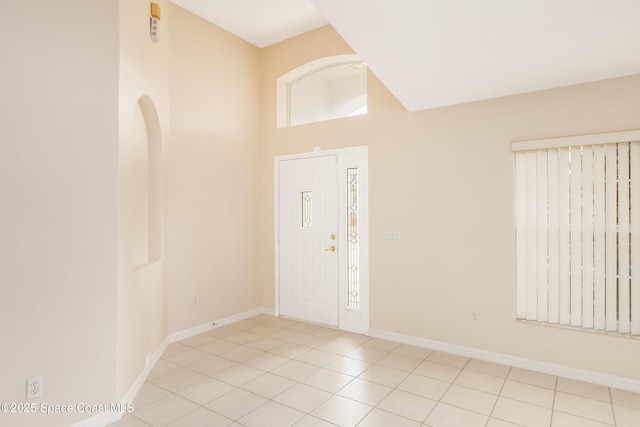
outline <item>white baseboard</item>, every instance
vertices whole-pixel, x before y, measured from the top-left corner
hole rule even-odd
[[[640,393],[640,381],[621,377],[523,358],[464,346],[381,330],[371,329],[370,336],[397,342],[501,364],[583,381],[633,392]],[[149,374],[166,349],[169,344],[212,330],[218,327],[253,317],[260,314],[274,315],[274,309],[258,308],[214,321],[181,331],[170,334],[148,359],[143,370],[122,399],[120,403],[124,407],[133,400],[145,382]],[[72,425],[72,427],[104,427],[120,419],[124,414],[120,412],[100,414]]]
[[[459,355],[496,363],[573,379],[634,392],[640,393],[640,381],[622,377],[590,371],[513,356],[500,353],[496,353],[469,347],[463,346],[380,330],[370,329],[370,336],[378,338]]]
[[[104,427],[119,420],[123,415],[120,413],[116,413],[109,412],[100,414],[79,422],[71,425],[70,427]]]
[[[171,334],[165,338],[161,344],[148,359],[143,370],[124,396],[120,402],[122,407],[126,409],[126,405],[134,400],[137,394],[145,382],[149,374],[164,352],[169,344],[194,336],[225,325],[250,318],[260,314],[273,315],[273,309],[263,308],[258,308],[245,312],[241,313],[225,318],[209,322],[205,324],[177,332]],[[74,424],[70,427],[104,427],[119,420],[125,413],[120,412],[107,412],[89,418],[80,422]]]
[[[168,338],[165,338],[161,344],[148,359],[143,370],[124,396],[120,403],[128,403],[133,402],[137,394],[144,384],[148,376],[155,365],[159,360],[166,349],[169,343]]]
[[[222,319],[216,320],[191,328],[173,333],[168,336],[168,342],[171,343],[179,341],[203,333],[207,332],[218,327],[250,318],[260,314],[264,314],[273,315],[273,309],[262,308],[258,308],[253,310],[248,311],[231,316]]]
[[[120,405],[121,408],[127,408],[127,404],[131,403],[145,382],[149,374],[166,349],[168,344],[168,339],[166,338],[154,352],[153,355],[149,355],[147,359],[143,370],[124,396],[121,400]],[[89,418],[73,425],[70,427],[103,427],[119,420],[126,412],[105,412]]]

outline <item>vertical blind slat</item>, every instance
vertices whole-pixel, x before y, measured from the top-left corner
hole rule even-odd
[[[537,232],[536,228],[537,224],[537,185],[536,181],[537,175],[537,168],[536,163],[537,157],[535,152],[527,152],[527,183],[528,205],[526,223],[526,241],[528,242],[527,253],[527,268],[526,289],[527,301],[526,318],[529,320],[537,320],[537,274],[536,270],[537,262]]]
[[[558,150],[549,149],[547,161],[548,172],[547,176],[548,184],[548,253],[548,321],[552,323],[558,323],[560,318],[559,299],[559,211],[558,188],[559,184],[558,169]]]
[[[547,191],[548,187],[547,182],[547,153],[541,150],[536,152],[537,184],[537,243],[537,252],[536,256],[537,262],[537,282],[536,286],[537,290],[537,310],[536,319],[539,321],[548,321],[548,258],[547,253],[548,249],[547,228],[547,218],[548,208]]]
[[[605,146],[594,146],[594,175],[593,179],[594,197],[594,264],[594,300],[593,304],[594,320],[594,328],[599,329],[605,329],[605,150]]]
[[[570,189],[569,175],[570,165],[569,148],[561,148],[559,151],[559,184],[558,189],[559,209],[559,294],[560,324],[570,324],[570,220]]]
[[[631,314],[631,334],[640,334],[640,231],[640,201],[640,143],[631,143],[631,223]]]
[[[618,144],[618,235],[618,273],[619,277],[618,286],[618,331],[625,333],[630,331],[629,288],[629,153],[628,143]]]
[[[526,185],[527,170],[526,153],[522,152],[518,152],[515,156],[515,178],[516,184],[515,189],[516,211],[516,287],[517,299],[516,313],[518,318],[526,318],[526,287],[527,267],[526,263],[527,257],[526,223],[527,201],[527,183]]]
[[[588,328],[593,328],[593,288],[594,266],[593,259],[594,245],[593,240],[594,236],[593,213],[593,148],[591,146],[583,148],[582,163],[582,270],[583,274],[582,281],[582,326]]]
[[[612,331],[617,329],[617,218],[617,144],[611,144],[607,146],[605,164],[606,164],[605,183],[606,198],[605,209],[606,249],[605,262],[606,266],[605,293],[606,307],[605,311],[606,321],[606,330]]]
[[[582,202],[582,164],[581,147],[572,147],[570,150],[571,159],[570,172],[570,219],[571,223],[570,228],[571,233],[570,238],[570,254],[571,260],[570,283],[571,319],[570,324],[573,326],[582,326],[582,300],[581,296],[582,278],[582,267],[581,263],[582,251],[582,220],[581,216]]]

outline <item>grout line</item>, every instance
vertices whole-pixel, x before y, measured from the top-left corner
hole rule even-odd
[[[238,420],[254,412],[269,402],[275,403],[304,414],[297,422],[309,415],[316,418],[311,413],[329,400],[337,396],[366,406],[370,408],[357,424],[361,423],[376,409],[410,420],[415,420],[399,414],[383,409],[379,406],[394,392],[399,391],[436,402],[421,422],[423,425],[439,404],[445,404],[442,400],[452,388],[454,384],[471,390],[493,394],[485,391],[464,386],[455,383],[463,372],[467,371],[502,379],[502,383],[488,415],[455,405],[452,406],[487,417],[486,426],[492,418],[498,401],[512,372],[513,366],[509,366],[505,377],[497,376],[475,370],[470,366],[473,358],[468,357],[462,366],[449,365],[440,361],[429,359],[438,352],[432,350],[422,357],[416,357],[396,352],[403,344],[401,343],[387,349],[383,349],[375,347],[367,347],[366,343],[376,339],[369,337],[362,341],[349,337],[346,333],[330,334],[321,327],[317,327],[304,332],[296,331],[309,328],[299,326],[305,322],[289,323],[283,326],[275,326],[269,319],[254,323],[243,323],[241,328],[234,324],[225,325],[220,328],[230,328],[236,330],[235,334],[225,335],[221,338],[211,335],[211,330],[195,336],[206,336],[212,339],[198,346],[183,344],[179,341],[174,344],[181,344],[185,349],[167,357],[175,357],[184,352],[192,350],[204,352],[212,356],[207,359],[197,361],[187,366],[180,365],[166,358],[164,354],[159,359],[175,364],[179,369],[146,381],[167,392],[197,405],[197,408],[178,418],[179,419],[189,415],[201,408],[205,408],[225,418],[229,418],[208,408],[206,406],[234,391],[240,390],[257,395],[266,401],[234,420],[238,424]],[[274,400],[274,399],[298,385],[304,385],[328,393],[328,397],[308,410],[304,411]],[[234,388],[218,396],[203,405],[180,395],[179,392],[208,379],[213,379],[227,384]],[[356,399],[338,394],[357,379],[390,388],[388,392],[374,405],[362,402]],[[449,383],[444,392],[436,399],[431,398],[397,388],[412,375],[417,375],[435,381]],[[269,373],[292,383],[272,397],[266,397],[248,390],[242,387]],[[163,377],[172,374],[173,374],[182,368],[207,378],[181,388],[176,393],[153,382]],[[345,375],[351,379],[335,391],[326,390],[303,382],[323,369],[341,375]],[[228,349],[220,354],[212,353],[199,348],[219,341],[230,343],[238,346],[234,348],[244,347],[256,351],[255,355],[247,359],[240,357],[241,361],[228,358],[223,355]],[[395,385],[391,386],[362,378],[363,374],[376,366],[400,371],[405,374]],[[238,385],[232,384],[215,377],[218,375],[237,366],[241,366],[257,370],[261,372],[258,376]],[[415,371],[426,362],[454,368],[459,370],[451,380],[447,381],[423,375]],[[299,379],[291,379],[273,372],[282,366],[291,362],[296,362],[308,365],[315,368],[314,372]],[[196,364],[214,357],[220,358],[236,364],[213,374],[208,375],[190,368]],[[286,360],[269,370],[248,365],[247,362],[265,355],[279,356]],[[298,359],[314,350],[323,352],[336,357],[334,361],[321,366]],[[350,359],[367,367],[356,375],[338,370],[340,367],[328,368],[334,363],[343,358]],[[392,366],[381,364],[382,361],[392,355],[398,356],[400,363],[406,358],[419,362],[409,370],[402,369]],[[356,358],[348,355],[359,348],[373,350],[385,354],[373,362]],[[286,345],[293,345],[306,348],[303,352],[292,357],[271,352]],[[324,345],[333,341],[347,345],[351,345],[355,347],[344,350],[347,354],[319,349]],[[282,342],[276,346],[265,350],[251,347],[252,342],[269,338]],[[295,343],[298,332],[300,338],[306,336],[323,342],[312,347]],[[555,375],[555,383],[553,389],[550,424],[552,424],[556,401],[559,377]],[[256,338],[241,344],[227,338],[237,334],[242,334],[246,338],[246,334],[253,334]],[[262,326],[268,326],[273,328],[273,332],[265,333],[257,333],[251,329],[258,329]],[[295,332],[287,339],[277,338],[272,336],[284,331]],[[611,388],[608,386],[609,400],[615,423],[615,413]],[[164,397],[148,403],[143,408],[169,396]],[[251,322],[250,318],[239,322]],[[336,351],[340,350],[342,346],[338,345]],[[145,420],[135,417],[146,424]],[[523,383],[534,387],[534,384]],[[197,339],[190,342],[198,343]],[[262,330],[270,330],[266,328]]]
[[[617,425],[616,413],[614,404],[613,393],[611,387],[608,387],[610,401],[611,403],[611,408],[614,425],[614,426],[618,426]]]
[[[487,425],[493,416],[493,413],[498,402],[501,396],[512,369],[512,367],[510,366],[506,375],[504,378],[504,380],[499,392],[498,393],[495,400],[488,417],[487,421]]]
[[[554,414],[556,413],[555,409],[557,393],[557,390],[559,378],[557,375],[555,378],[555,383],[553,391],[553,398],[551,408],[550,426],[553,425]]]

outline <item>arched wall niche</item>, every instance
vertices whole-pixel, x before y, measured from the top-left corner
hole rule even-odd
[[[149,96],[144,95],[138,99],[134,111],[132,126],[131,152],[132,176],[131,234],[132,262],[134,272],[161,259],[161,168],[162,136],[160,123],[155,105]]]

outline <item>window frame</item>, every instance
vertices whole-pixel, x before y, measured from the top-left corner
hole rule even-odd
[[[530,176],[529,169],[520,170],[518,165],[525,166],[522,162],[524,162],[523,154],[527,156],[537,155],[547,150],[564,149],[575,149],[579,147],[581,153],[583,148],[619,144],[629,144],[629,151],[638,150],[638,145],[633,146],[630,144],[637,144],[640,140],[640,130],[628,130],[626,131],[612,132],[544,139],[521,141],[516,141],[512,142],[512,150],[514,154],[514,217],[515,221],[516,253],[516,318],[519,320],[531,320],[551,325],[568,326],[577,326],[583,329],[601,332],[615,332],[627,335],[640,334],[640,293],[635,294],[631,301],[621,299],[621,295],[616,294],[616,303],[625,304],[630,304],[631,313],[625,313],[625,323],[627,318],[631,324],[628,326],[617,320],[618,312],[616,309],[616,319],[612,322],[608,316],[606,324],[592,324],[587,320],[580,318],[563,318],[562,313],[560,319],[555,319],[547,318],[543,306],[542,319],[539,318],[540,314],[535,315],[536,295],[531,295],[534,306],[529,304],[530,292],[542,289],[531,287],[530,283],[535,282],[536,275],[540,276],[540,267],[535,268],[535,273],[525,266],[535,266],[527,256],[533,247],[529,244],[535,245],[536,236],[530,235],[532,225],[529,219],[525,224],[522,214],[522,207],[520,204],[527,200],[523,193],[532,194],[531,190],[526,183],[534,181],[539,182],[540,177],[535,178],[536,171],[532,170],[533,175]],[[629,167],[631,173],[629,176],[629,183],[633,182],[640,183],[640,170]],[[639,261],[636,254],[635,257],[636,261],[616,257],[616,264],[620,259],[624,266],[630,264],[632,270],[634,263]],[[630,236],[630,228],[635,219],[636,223],[640,218],[637,211],[634,215],[628,218],[627,228]],[[618,243],[626,247],[632,247],[639,244],[638,235],[629,242],[625,243]],[[632,277],[626,277],[625,280],[630,280],[632,289],[640,289],[640,285],[632,283]],[[577,268],[579,272],[584,270],[579,260],[575,267],[572,263],[572,269]],[[583,234],[590,229],[581,226],[577,233]],[[627,190],[630,194],[629,203],[633,194],[637,194],[637,190]],[[578,307],[577,303],[584,302],[580,300],[576,302],[572,300],[571,307]],[[591,316],[593,321],[593,312],[585,311],[586,316]],[[546,184],[546,179],[543,174],[543,189]],[[613,200],[618,210],[617,197]],[[533,218],[540,214],[534,212],[531,217]],[[614,234],[617,236],[618,231],[617,229],[618,225],[616,221],[616,230]],[[615,171],[618,171],[617,160],[616,162]],[[543,198],[543,208],[547,209]],[[529,277],[529,273],[533,273],[533,279]],[[625,204],[621,209],[628,210]],[[592,166],[587,166],[587,170],[591,170]],[[587,285],[589,284],[589,276],[584,276],[588,278]],[[582,213],[579,213],[580,219],[582,218]],[[551,256],[548,251],[546,257]],[[591,175],[594,180],[596,175]],[[598,319],[603,316],[603,311]],[[582,250],[582,246],[576,249]],[[543,277],[546,271],[542,271]],[[617,176],[614,180],[618,182]],[[582,292],[579,288],[575,290]],[[570,291],[573,293],[573,286]],[[546,163],[542,169],[546,168]],[[538,235],[537,240],[541,239]],[[543,287],[545,282],[543,278]],[[609,304],[606,309],[609,310]],[[589,224],[594,225],[591,221]],[[618,190],[615,191],[616,196]],[[586,197],[590,197],[588,193]],[[585,214],[589,217],[589,213]],[[581,286],[578,282],[577,286]],[[533,190],[536,190],[534,185]],[[537,205],[534,200],[534,205]],[[604,206],[600,205],[601,209]],[[571,233],[575,232],[572,229]],[[579,273],[580,278],[582,273]],[[522,181],[517,178],[520,177]],[[634,319],[634,312],[636,317]],[[523,203],[528,204],[528,202]]]
[[[300,79],[317,71],[330,67],[349,64],[363,61],[361,57],[355,54],[341,54],[320,58],[304,64],[288,72],[280,77],[276,81],[276,128],[284,128],[290,126],[290,85]]]

